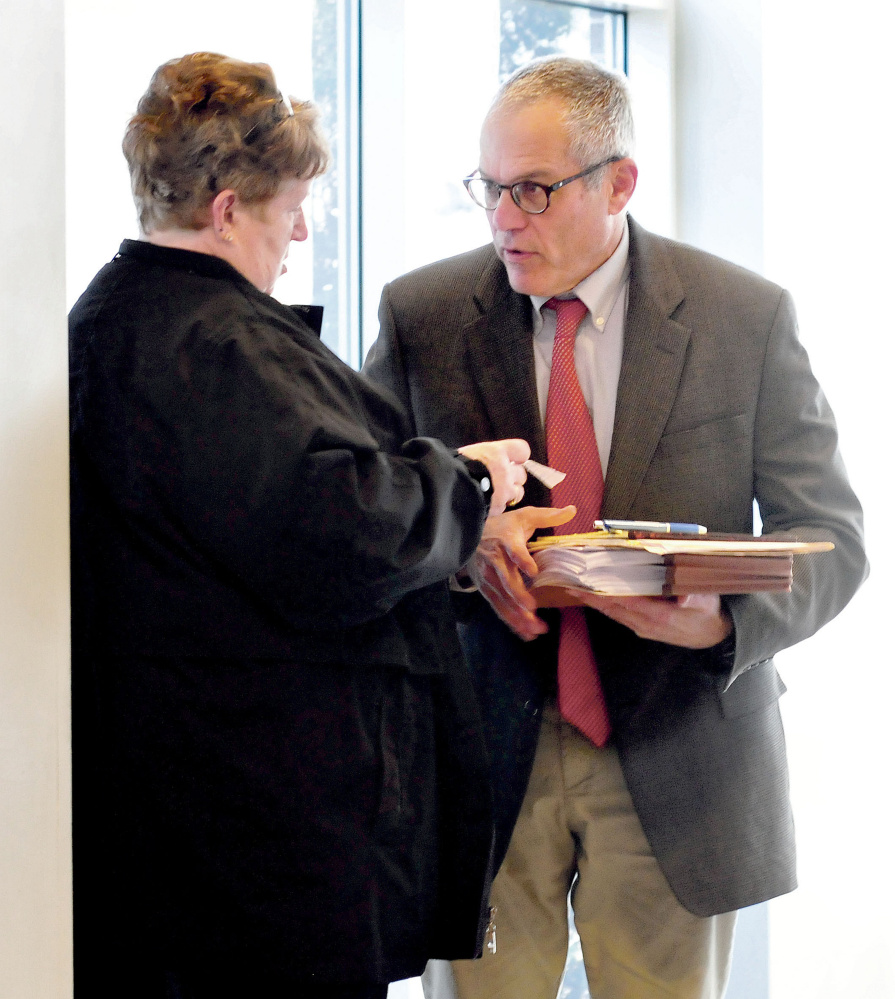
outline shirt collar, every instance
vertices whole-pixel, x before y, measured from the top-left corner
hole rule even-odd
[[[569,293],[568,297],[577,296],[586,304],[595,326],[599,331],[603,330],[621,288],[628,276],[629,241],[628,226],[624,225],[621,239],[615,251],[602,265],[584,279]],[[550,297],[530,296],[536,314],[535,323],[535,335],[539,332],[542,324],[541,309]]]

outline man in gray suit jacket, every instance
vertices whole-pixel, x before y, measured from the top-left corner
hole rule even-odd
[[[736,910],[795,888],[793,832],[774,653],[809,636],[842,609],[866,574],[860,510],[838,454],[834,420],[798,340],[791,298],[778,287],[722,260],[644,231],[625,212],[636,183],[629,101],[623,81],[587,62],[554,57],[518,71],[500,90],[483,126],[480,167],[466,185],[491,220],[493,245],[423,268],[385,287],[379,336],[365,371],[394,390],[412,414],[415,434],[438,436],[455,446],[481,439],[526,437],[537,460],[548,460],[544,424],[557,320],[545,300],[574,293],[588,306],[575,340],[575,370],[593,425],[603,476],[602,516],[702,523],[717,531],[752,532],[755,500],[766,532],[834,542],[833,552],[797,559],[792,591],[733,596],[593,598],[586,613],[587,630],[611,727],[609,740],[598,746],[561,715],[556,702],[557,626],[556,612],[538,612],[525,580],[537,571],[524,545],[534,530],[562,526],[572,511],[551,509],[549,492],[529,477],[524,506],[491,520],[469,573],[479,592],[457,595],[461,637],[479,689],[494,768],[498,859],[506,857],[494,885],[495,933],[482,960],[429,969],[428,995],[512,999],[555,999],[566,957],[569,892],[593,999],[707,999],[724,994]]]

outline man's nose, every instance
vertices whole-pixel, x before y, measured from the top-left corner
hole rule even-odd
[[[527,224],[528,216],[515,202],[509,189],[502,189],[500,195],[497,206],[492,210],[492,224],[495,228],[505,231],[523,228]]]

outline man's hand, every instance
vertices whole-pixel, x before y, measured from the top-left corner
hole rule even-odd
[[[528,583],[538,572],[537,566],[527,549],[526,543],[536,529],[561,525],[568,522],[576,514],[574,505],[559,509],[553,508],[525,507],[489,517],[486,521],[481,541],[476,552],[467,567],[468,572],[500,618],[522,639],[530,640],[547,631],[547,625],[537,614],[536,600],[528,590]]]
[[[479,461],[486,465],[490,474],[493,490],[490,507],[489,516],[500,514],[509,505],[520,502],[524,494],[524,485],[527,475],[522,463],[530,457],[530,447],[526,441],[519,439],[506,439],[508,440],[476,443],[459,448],[457,452],[468,458]]]
[[[651,597],[613,597],[593,594],[583,598],[586,604],[634,631],[639,637],[693,649],[708,648],[720,642],[730,634],[733,628],[732,620],[721,604],[720,597],[714,594],[685,595],[673,598]]]

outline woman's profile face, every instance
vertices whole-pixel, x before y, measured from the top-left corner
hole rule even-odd
[[[309,237],[302,206],[310,190],[311,180],[286,180],[272,199],[262,204],[245,205],[237,200],[233,210],[231,255],[227,257],[239,271],[259,289],[270,294],[277,280],[287,270],[285,262],[291,241],[302,241]]]

